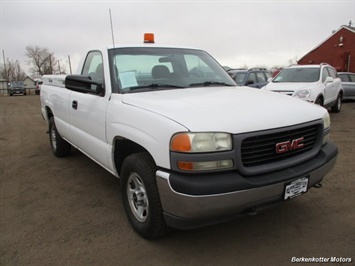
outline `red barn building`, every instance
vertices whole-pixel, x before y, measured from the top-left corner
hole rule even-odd
[[[339,72],[343,71],[355,72],[355,27],[342,26],[336,31],[328,38],[316,47],[311,51],[302,57],[297,63],[303,65],[306,64],[314,64],[327,63],[333,66]]]

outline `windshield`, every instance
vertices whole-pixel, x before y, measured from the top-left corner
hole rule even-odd
[[[111,69],[115,70],[111,74],[112,82],[119,92],[138,92],[156,90],[175,89],[192,87],[217,85],[222,86],[235,86],[235,83],[221,66],[207,53],[201,50],[172,48],[140,47],[132,48],[118,48],[110,51],[110,57]]]
[[[234,77],[234,79],[238,85],[242,85],[244,84],[244,80],[246,76],[247,72],[241,72],[237,73]]]
[[[290,68],[282,70],[278,75],[277,75],[273,81],[274,82],[315,82],[319,80],[320,78],[320,68]]]
[[[21,82],[12,82],[10,85],[10,87],[22,87],[25,85]]]

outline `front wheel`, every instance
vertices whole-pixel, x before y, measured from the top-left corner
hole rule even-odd
[[[342,96],[343,95],[339,94],[336,100],[336,103],[331,107],[331,111],[335,113],[339,113],[341,111],[342,103]]]
[[[168,233],[170,229],[166,224],[164,218],[158,190],[156,182],[156,166],[151,156],[145,152],[129,155],[123,162],[121,173],[121,190],[122,198],[126,214],[131,225],[138,234],[147,239],[154,239],[162,236]]]
[[[56,157],[63,157],[69,154],[71,149],[71,145],[62,138],[57,130],[54,119],[53,115],[49,121],[49,136],[51,147],[53,152]]]
[[[316,105],[323,106],[323,99],[321,97],[317,97],[316,101],[315,102]]]

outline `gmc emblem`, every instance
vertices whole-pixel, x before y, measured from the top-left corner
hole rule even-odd
[[[277,154],[281,154],[286,152],[299,149],[303,147],[304,147],[303,140],[304,142],[304,137],[300,137],[302,138],[295,139],[291,141],[287,141],[278,143],[276,145],[276,152]]]

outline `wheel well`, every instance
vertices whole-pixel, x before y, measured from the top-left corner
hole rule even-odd
[[[52,110],[48,107],[44,108],[46,109],[46,113],[48,121],[50,120],[50,119],[53,115]]]
[[[114,157],[114,161],[117,173],[120,175],[122,164],[126,157],[132,154],[142,152],[148,152],[147,150],[138,144],[130,140],[123,138],[119,138],[119,137],[115,139],[114,146],[114,154],[113,152]]]
[[[324,103],[324,98],[322,94],[321,94],[317,96],[315,103],[316,103],[319,98],[322,102],[322,106]]]

